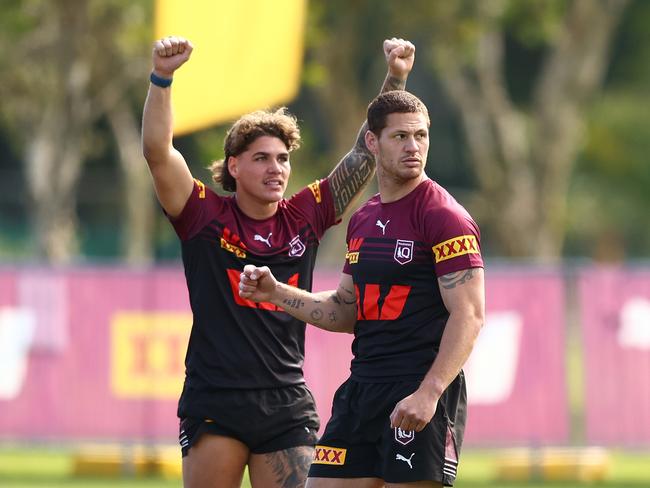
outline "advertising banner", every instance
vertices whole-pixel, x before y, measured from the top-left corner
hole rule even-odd
[[[584,352],[586,431],[587,443],[633,447],[650,447],[650,271],[618,268],[584,269],[579,276],[579,291]]]
[[[175,442],[177,435],[176,403],[182,386],[185,351],[192,321],[184,278],[181,268],[136,271],[121,269],[95,268],[65,271],[25,270],[0,272],[0,438],[21,439],[50,439],[137,440]],[[561,275],[551,272],[490,270],[487,274],[487,319],[466,369],[469,398],[469,419],[465,442],[469,445],[526,443],[544,444],[565,442],[568,436],[564,358],[564,302]],[[317,401],[323,424],[329,419],[334,391],[349,375],[352,335],[329,333],[308,325],[306,337],[305,378]],[[336,288],[340,274],[321,272],[315,275],[314,290]]]

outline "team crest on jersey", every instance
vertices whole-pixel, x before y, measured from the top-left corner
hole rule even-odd
[[[414,242],[409,240],[397,240],[395,249],[394,254],[394,259],[401,265],[406,264],[413,260],[413,256]]]
[[[325,446],[321,445],[317,445],[315,449],[314,456],[312,463],[315,464],[338,465],[344,465],[346,456],[347,449]]]
[[[306,249],[305,244],[300,240],[300,235],[296,235],[289,243],[290,248],[288,254],[292,257],[299,257],[303,255]]]
[[[395,436],[395,440],[399,443],[403,445],[407,445],[414,440],[415,431],[411,430],[407,431],[400,428],[394,428]]]

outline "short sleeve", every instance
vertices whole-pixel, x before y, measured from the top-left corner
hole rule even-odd
[[[193,189],[180,215],[174,218],[168,217],[178,236],[182,241],[189,240],[200,232],[210,221],[214,209],[219,208],[222,204],[222,198],[208,188],[199,180],[195,179]]]
[[[320,239],[328,228],[340,222],[340,219],[336,220],[333,200],[328,179],[324,179],[315,181],[293,196],[288,200],[287,204],[290,209],[300,213],[305,220],[310,223],[318,239]]]
[[[440,277],[449,273],[475,267],[483,267],[480,243],[480,231],[478,226],[471,217],[463,208],[444,208],[435,213],[434,217],[427,220],[436,276]]]

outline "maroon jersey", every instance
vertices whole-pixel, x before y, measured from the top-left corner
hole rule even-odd
[[[186,375],[184,389],[179,406],[179,415],[204,417],[210,398],[210,388],[236,388],[240,389],[273,388],[304,383],[303,370],[305,324],[269,303],[256,303],[238,296],[239,276],[245,264],[269,267],[278,280],[309,290],[319,241],[326,229],[335,224],[335,209],[327,180],[314,182],[289,199],[282,199],[274,216],[264,220],[254,220],[240,211],[233,196],[221,197],[197,180],[192,193],[181,214],[171,221],[181,241],[183,260],[193,318],[193,323],[185,361]]]
[[[379,382],[422,378],[427,372],[436,356],[449,314],[442,300],[437,278],[452,272],[483,265],[480,249],[480,235],[478,227],[467,212],[446,190],[430,179],[426,179],[409,194],[397,201],[383,204],[377,194],[353,214],[348,227],[346,260],[343,272],[352,275],[358,302],[358,313],[353,344],[352,379],[363,382]]]

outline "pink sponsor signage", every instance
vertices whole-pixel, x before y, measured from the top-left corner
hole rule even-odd
[[[559,271],[530,268],[510,268],[494,269],[488,266],[486,272],[486,322],[465,368],[469,397],[468,420],[465,442],[469,445],[493,445],[506,444],[539,445],[560,444],[568,441],[568,414],[565,373],[565,308],[563,279]]]
[[[182,314],[185,328],[189,330],[187,296],[181,270],[130,271],[105,269],[95,269],[58,273],[34,270],[0,273],[0,333],[5,341],[1,347],[12,352],[12,362],[0,361],[0,436],[8,438],[69,439],[154,439],[172,441],[178,433],[175,413],[178,384],[174,381],[181,372],[185,344],[164,334],[164,328],[155,322]],[[134,386],[149,384],[143,395],[133,394]],[[170,377],[173,383],[173,393],[167,393]]]
[[[184,279],[181,268],[132,271],[123,269],[99,268],[56,272],[36,269],[0,270],[0,394],[0,438],[149,440],[173,442],[177,435],[176,403],[182,383],[185,348],[191,322]],[[487,270],[487,323],[466,369],[470,399],[466,444],[561,443],[567,440],[567,414],[564,374],[564,315],[563,286],[560,273],[529,270]],[[330,333],[307,327],[305,375],[318,404],[323,423],[328,420],[334,391],[349,375],[351,335]],[[322,290],[337,287],[339,273],[317,272],[313,289]]]
[[[487,320],[466,369],[469,397],[468,423],[465,442],[469,445],[527,444],[540,445],[566,443],[568,439],[568,414],[565,377],[564,286],[560,272],[526,269],[488,270],[486,277],[487,293]],[[329,418],[332,397],[337,388],[349,375],[351,336],[346,334],[332,334],[310,327],[307,334],[305,374],[317,400],[323,423]],[[338,285],[339,274],[316,273],[314,286],[316,290],[331,289]]]
[[[580,309],[584,350],[586,432],[587,442],[600,444],[643,447],[650,446],[650,269],[638,270],[618,268],[584,269],[579,276],[579,287]]]

